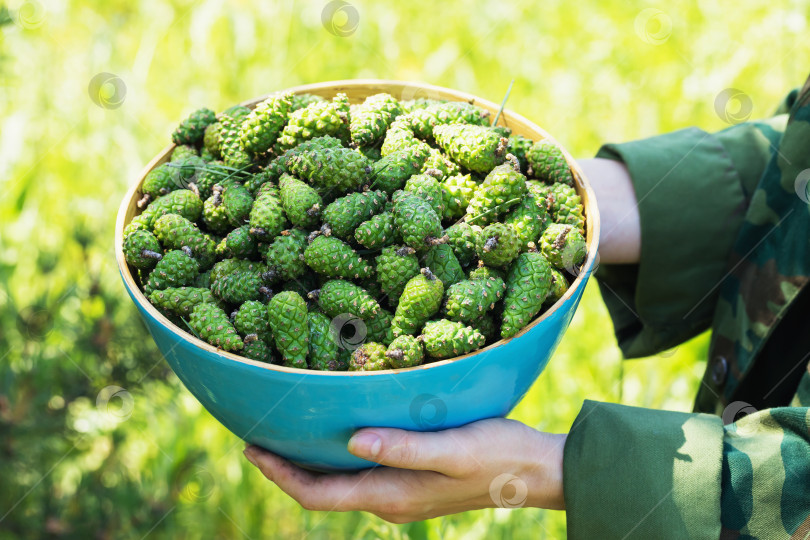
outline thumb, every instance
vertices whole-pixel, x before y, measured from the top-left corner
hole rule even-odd
[[[356,432],[349,441],[347,450],[356,456],[387,466],[406,469],[421,470],[431,470],[453,476],[457,475],[464,470],[468,452],[462,448],[454,434],[455,428],[438,432],[415,432],[390,428],[365,428]]]

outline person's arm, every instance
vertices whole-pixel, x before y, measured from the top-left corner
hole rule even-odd
[[[600,264],[634,264],[639,262],[641,242],[641,233],[639,213],[636,196],[628,168],[623,162],[610,159],[595,158],[577,161],[590,182],[596,197],[601,219],[601,232],[599,246]]]

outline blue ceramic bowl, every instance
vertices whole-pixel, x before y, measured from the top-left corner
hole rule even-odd
[[[164,357],[183,383],[213,416],[242,440],[264,447],[305,467],[323,471],[354,470],[374,465],[349,454],[345,447],[351,434],[360,427],[379,426],[428,431],[459,426],[476,420],[507,415],[521,399],[545,367],[571,321],[596,260],[599,220],[593,194],[575,162],[568,156],[588,218],[588,257],[564,297],[515,337],[497,342],[469,355],[407,369],[376,372],[318,372],[261,363],[215,349],[172,323],[153,307],[137,287],[121,251],[123,227],[136,215],[141,182],[148,171],[166,160],[173,147],[168,147],[149,164],[123,201],[116,227],[116,256],[124,284]],[[423,97],[471,101],[496,114],[497,105],[467,94],[419,83],[362,80],[333,82],[299,87],[290,90],[332,96],[337,92],[346,92],[355,103],[368,95],[384,91],[404,99]],[[510,127],[514,132],[537,140],[550,135],[524,118],[505,109],[499,123]]]

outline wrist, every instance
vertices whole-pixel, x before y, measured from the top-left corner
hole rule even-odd
[[[526,483],[528,490],[526,506],[558,510],[565,510],[565,504],[563,486],[563,459],[565,442],[568,434],[551,434],[535,431],[536,436],[532,438],[532,443],[528,449],[522,473],[518,476]]]

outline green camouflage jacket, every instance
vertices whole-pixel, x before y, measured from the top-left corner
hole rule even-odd
[[[692,128],[644,140],[603,147],[597,156],[624,161],[632,175],[641,217],[641,259],[638,265],[603,265],[596,274],[625,357],[645,356],[669,349],[711,327],[712,333],[708,365],[692,413],[658,411],[587,401],[574,423],[565,447],[564,475],[569,537],[574,538],[723,538],[810,539],[810,287],[804,287],[810,275],[810,78],[803,89],[791,93],[772,119],[742,123],[715,134]]]

